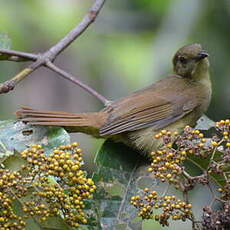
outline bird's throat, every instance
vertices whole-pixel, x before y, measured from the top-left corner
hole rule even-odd
[[[203,82],[210,81],[209,70],[209,62],[206,58],[202,60],[197,64],[197,66],[193,72],[192,73],[192,78],[194,81]]]

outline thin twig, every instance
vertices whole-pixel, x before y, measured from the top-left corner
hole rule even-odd
[[[195,178],[190,175],[184,170],[182,170],[182,175],[188,179],[189,180],[191,181]]]
[[[0,60],[5,60],[14,61],[18,62],[16,61],[35,61],[37,60],[39,56],[36,54],[24,52],[13,50],[4,49],[0,49]]]
[[[183,191],[183,197],[186,203],[189,203],[188,192],[189,191]]]
[[[108,100],[103,96],[87,85],[81,82],[81,81],[77,79],[71,74],[58,67],[50,61],[47,61],[47,62],[46,66],[50,69],[57,73],[66,79],[78,85],[85,90],[95,97],[105,105],[107,105],[106,106],[110,104],[110,101]]]
[[[211,186],[209,182],[207,185],[207,186],[209,189],[213,197],[214,202],[216,200],[220,202],[224,202],[222,203],[226,202],[220,198],[217,196],[216,196],[215,192],[214,192],[212,187]],[[211,206],[212,202],[208,205]]]
[[[24,69],[11,79],[1,84],[0,85],[0,93],[6,93],[14,89],[15,86],[38,68],[45,65],[45,67],[48,61],[53,62],[60,53],[65,49],[85,31],[95,20],[106,0],[95,0],[93,5],[87,14],[79,24],[62,39],[57,43],[45,52],[39,55],[26,53],[18,51],[8,50],[1,49],[1,55],[7,54],[6,60],[17,61],[22,61],[24,57],[26,61],[27,60],[35,61]],[[106,103],[106,101],[103,102]]]
[[[91,8],[88,13],[83,19],[80,23],[80,24],[67,34],[64,38],[60,40],[57,44],[50,48],[49,52],[53,53],[56,56],[65,49],[77,38],[88,28],[90,24],[92,24],[95,20],[100,11],[104,4],[106,0],[96,0],[92,7]]]
[[[216,152],[218,149],[218,148],[220,145],[224,140],[225,139],[221,139],[218,143],[218,147],[217,145],[213,150],[212,154],[210,158],[209,163],[207,167],[207,170],[209,170],[211,166],[212,161],[213,162]]]

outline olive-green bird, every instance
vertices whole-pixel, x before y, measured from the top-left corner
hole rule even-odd
[[[63,126],[67,131],[74,132],[82,132],[98,138],[111,138],[116,141],[121,142],[135,149],[148,154],[159,146],[160,142],[152,137],[162,129],[173,131],[181,132],[186,125],[194,126],[196,122],[208,108],[210,101],[212,92],[209,71],[209,66],[208,55],[199,44],[192,44],[180,48],[173,57],[173,65],[174,73],[163,79],[158,81],[143,89],[137,91],[127,96],[112,102],[99,112],[89,113],[75,113],[42,111],[24,107],[16,113],[19,119],[31,125],[54,126]]]

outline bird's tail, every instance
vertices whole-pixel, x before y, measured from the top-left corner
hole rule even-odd
[[[64,127],[67,131],[72,132],[81,132],[92,135],[98,137],[99,137],[99,130],[101,126],[105,123],[106,117],[105,119],[105,114],[103,112],[89,113],[79,113],[79,114],[63,112],[49,111],[36,110],[29,107],[23,107],[18,111],[16,113],[18,121],[19,120],[31,125],[48,126],[59,126]]]

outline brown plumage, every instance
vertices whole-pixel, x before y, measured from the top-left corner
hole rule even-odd
[[[208,54],[204,52],[199,44],[194,44],[185,46],[178,50],[173,59],[174,74],[163,79],[153,84],[148,87],[135,92],[112,103],[99,112],[91,113],[82,113],[78,114],[62,112],[40,111],[25,107],[21,108],[17,113],[19,119],[32,125],[61,126],[72,132],[83,132],[92,135],[96,137],[109,138],[122,142],[132,147],[145,152],[153,151],[159,144],[152,136],[159,130],[163,128],[180,132],[185,125],[189,125],[194,126],[196,122],[208,107],[211,96],[211,84],[208,71],[209,63],[207,58]]]

